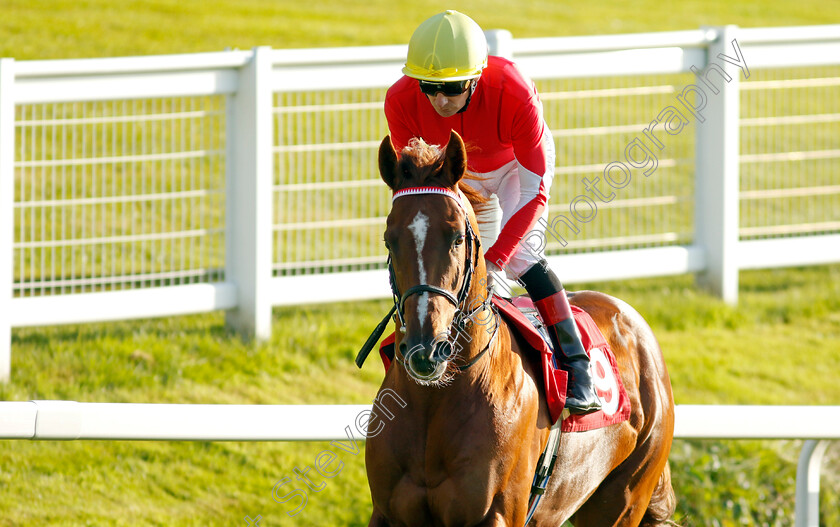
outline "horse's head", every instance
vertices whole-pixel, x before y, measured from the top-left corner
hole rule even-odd
[[[379,152],[379,167],[382,178],[394,192],[393,207],[388,217],[384,240],[389,252],[392,285],[398,314],[405,330],[397,351],[402,357],[409,375],[422,384],[435,384],[441,381],[453,353],[452,325],[466,305],[476,264],[479,259],[479,244],[470,219],[472,209],[457,185],[466,172],[466,151],[460,136],[453,131],[448,144],[443,150],[416,141],[398,157],[388,137],[383,140]]]

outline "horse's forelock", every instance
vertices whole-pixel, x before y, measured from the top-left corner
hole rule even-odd
[[[434,165],[440,160],[444,150],[438,145],[430,145],[420,138],[412,138],[407,146],[402,150],[401,155],[410,159],[413,165],[419,167],[425,167]]]
[[[434,178],[443,162],[444,149],[438,145],[430,145],[420,138],[412,138],[407,146],[400,153],[401,158],[400,162],[403,174],[410,174],[409,180],[404,182],[406,188],[410,186],[430,186],[435,183]],[[472,204],[485,202],[487,200],[480,193],[468,185],[463,180],[459,182],[459,188]],[[468,172],[464,179],[481,179]]]
[[[430,145],[421,139],[413,138],[409,143],[400,153],[400,172],[402,176],[402,182],[397,186],[404,188],[429,185],[429,181],[438,171],[442,164],[442,149],[437,145]]]

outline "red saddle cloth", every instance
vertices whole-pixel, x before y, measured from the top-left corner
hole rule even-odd
[[[573,304],[571,309],[581,335],[582,345],[589,355],[592,363],[593,382],[598,396],[602,404],[602,410],[584,415],[571,415],[564,420],[560,429],[564,432],[581,432],[615,424],[628,419],[630,414],[630,401],[622,382],[614,355],[600,330],[588,313]],[[540,354],[545,390],[551,418],[555,421],[560,417],[565,403],[568,373],[554,367],[551,350],[543,338],[520,309],[535,310],[530,297],[516,297],[512,302],[495,296],[492,301],[511,329],[523,337],[530,346]]]
[[[582,432],[618,423],[628,419],[630,412],[630,401],[620,377],[614,355],[600,330],[590,316],[584,311],[576,306],[571,306],[573,314],[581,335],[582,343],[590,357],[595,388],[602,404],[602,409],[596,412],[584,415],[571,415],[564,420],[561,428],[563,432]],[[535,309],[529,297],[515,297],[514,302],[495,296],[492,301],[511,330],[519,334],[540,357],[546,396],[550,414],[554,423],[560,417],[565,404],[568,374],[560,369],[554,369],[551,350],[538,331],[520,309],[530,311]],[[380,355],[387,372],[390,366],[395,336],[392,332],[380,345]]]

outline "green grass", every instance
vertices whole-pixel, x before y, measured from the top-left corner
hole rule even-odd
[[[13,331],[13,381],[0,387],[1,400],[64,399],[92,402],[141,402],[343,404],[370,402],[383,374],[375,357],[359,372],[351,362],[357,350],[388,305],[383,301],[275,309],[272,341],[262,345],[245,344],[225,329],[222,313],[118,323],[20,329]],[[244,525],[243,517],[263,515],[263,525],[365,525],[370,506],[362,456],[340,453],[345,469],[319,493],[311,493],[306,508],[292,520],[285,513],[293,502],[279,504],[272,499],[272,486],[296,467],[304,470],[328,444],[313,443],[35,442],[8,441],[0,451],[0,526],[35,525]],[[840,265],[742,273],[739,309],[732,308],[696,289],[690,276],[574,286],[603,290],[629,301],[649,320],[665,352],[677,404],[752,404],[801,405],[840,404],[840,385],[836,381],[840,365]],[[681,501],[678,516],[686,525],[741,525],[746,517],[750,524],[792,525],[793,479],[800,441],[731,442],[676,441],[673,453],[674,479]],[[840,450],[833,445],[824,464],[823,499],[840,498]],[[829,506],[822,507],[828,526],[840,520]]]
[[[835,2],[777,0],[769,3],[758,0],[731,2],[724,0],[689,0],[672,7],[650,0],[628,3],[615,0],[583,4],[538,0],[517,4],[499,0],[436,0],[420,3],[403,0],[328,0],[321,2],[301,3],[288,0],[245,0],[234,2],[219,0],[132,0],[118,3],[111,0],[6,0],[0,8],[0,55],[24,59],[70,58],[216,51],[231,47],[247,49],[261,44],[281,48],[394,44],[405,43],[411,33],[422,20],[443,9],[453,8],[469,14],[484,28],[507,28],[516,38],[694,29],[704,25],[736,24],[751,27],[837,23],[840,6]]]

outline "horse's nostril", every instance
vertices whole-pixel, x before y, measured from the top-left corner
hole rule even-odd
[[[449,360],[453,352],[452,345],[447,340],[436,342],[434,349],[433,360],[440,362],[440,361],[444,361]]]
[[[407,349],[407,346],[405,342],[402,342],[399,346],[399,350],[404,357]]]

